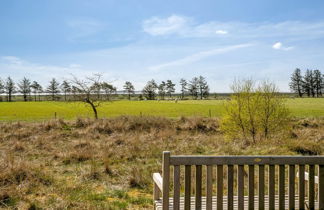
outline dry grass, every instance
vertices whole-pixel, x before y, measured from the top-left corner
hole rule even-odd
[[[123,117],[95,121],[88,119],[78,119],[74,121],[68,121],[58,120],[34,123],[26,122],[0,123],[0,208],[9,208],[34,209],[41,208],[64,209],[70,208],[75,209],[151,209],[152,182],[151,177],[152,172],[161,172],[161,154],[163,150],[168,150],[175,154],[220,154],[225,155],[234,154],[238,155],[259,154],[290,154],[294,155],[309,154],[324,154],[324,119],[311,119],[295,120],[289,137],[279,137],[252,145],[245,145],[240,142],[235,142],[224,139],[222,134],[219,130],[218,120],[213,118],[202,118],[196,117],[190,118],[170,119],[159,117]]]

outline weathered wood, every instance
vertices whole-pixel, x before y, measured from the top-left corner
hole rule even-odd
[[[284,210],[285,208],[285,165],[279,165],[279,208],[280,210]]]
[[[180,185],[181,187],[180,182],[180,166],[174,166],[174,183],[173,206],[174,210],[179,210],[180,208]]]
[[[288,188],[289,190],[289,209],[295,209],[295,165],[289,165],[289,186],[288,184],[289,188]]]
[[[244,208],[244,165],[238,165],[238,210],[243,210]]]
[[[191,167],[190,165],[186,165],[185,168],[185,207],[184,205],[185,209],[186,210],[190,210],[190,206],[191,200],[190,201],[191,193]]]
[[[213,174],[212,172],[213,168],[211,165],[208,165],[207,168],[207,173],[206,190],[206,209],[208,210],[212,210],[212,194],[213,184],[212,180]]]
[[[195,208],[196,210],[200,210],[201,208],[201,200],[202,194],[201,196],[202,186],[202,167],[201,165],[197,165],[196,168],[196,180],[195,184],[196,182],[195,193]]]
[[[153,173],[153,180],[154,182],[157,186],[162,193],[163,187],[162,187],[163,185],[162,176],[158,173]]]
[[[162,188],[162,194],[163,210],[168,210],[169,208],[169,189],[170,171],[170,152],[166,151],[164,152],[163,153],[163,166],[162,175],[163,179]]]
[[[323,156],[266,156],[170,156],[170,164],[173,165],[278,165],[282,164],[293,165],[316,165],[323,164]]]
[[[269,208],[270,210],[275,209],[275,166],[273,165],[269,165],[269,170],[268,177],[269,185],[268,183],[269,189],[268,187],[269,195]]]
[[[217,165],[217,202],[218,200],[217,204],[217,208],[218,210],[222,210],[223,208],[223,165]]]
[[[254,170],[254,165],[249,165],[248,183],[248,192],[249,190],[248,199],[249,197],[248,205],[248,209],[254,209],[254,172],[255,168]]]
[[[259,203],[258,208],[259,206],[259,210],[264,210],[265,206],[264,205],[264,183],[265,185],[264,176],[265,172],[264,171],[264,165],[259,165],[259,169],[258,173],[259,171],[258,189]]]
[[[303,165],[299,165],[299,182],[298,186],[299,192],[299,209],[301,210],[305,209],[305,166]]]
[[[227,185],[228,189],[227,196],[228,197],[227,202],[227,209],[229,210],[233,210],[234,205],[233,204],[234,188],[233,190],[234,173],[234,169],[233,165],[228,165],[227,168],[227,177],[228,175],[227,180]]]
[[[160,199],[160,190],[157,185],[158,184],[154,183],[153,192],[153,199],[156,200]]]
[[[309,190],[308,194],[309,198],[308,197],[309,203],[309,209],[313,209],[315,208],[314,204],[315,200],[315,185],[314,181],[315,171],[315,166],[313,165],[309,165],[309,177],[308,175],[309,179],[308,181],[309,185],[308,190]]]
[[[324,210],[324,165],[319,165],[319,175],[318,173],[319,181],[319,208],[320,210]]]

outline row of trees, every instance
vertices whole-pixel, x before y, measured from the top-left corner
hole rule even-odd
[[[306,95],[309,97],[320,97],[323,95],[324,89],[324,76],[321,72],[320,70],[307,70],[304,74],[304,76],[299,68],[297,68],[293,73],[291,77],[290,88],[290,89],[300,97],[304,97],[302,96]]]
[[[180,80],[181,93],[180,98],[183,99],[186,94],[192,95],[193,99],[199,99],[197,98],[203,99],[208,97],[209,93],[209,87],[206,80],[203,76],[198,76],[200,77],[195,77],[191,80],[187,82],[184,78]],[[158,95],[162,101],[163,100],[165,99],[165,96],[169,96],[171,98],[173,93],[175,93],[175,85],[171,80],[163,81],[159,84],[156,83],[155,80],[150,80],[145,86],[142,92],[148,100],[155,100]]]
[[[42,95],[47,95],[49,99],[55,101],[62,97],[65,101],[70,100],[78,100],[78,95],[80,92],[80,85],[76,84],[77,78],[75,77],[70,80],[65,80],[60,83],[54,77],[46,87],[42,87],[37,81],[32,81],[25,77],[16,84],[10,76],[5,80],[0,79],[0,94],[6,94],[7,101],[12,102],[12,96],[17,93],[21,95],[24,101],[31,100],[33,95],[35,101],[40,100]],[[184,78],[180,80],[181,92],[180,98],[183,99],[185,95],[190,95],[195,99],[202,99],[208,97],[209,93],[209,87],[204,77],[198,76],[187,82]],[[150,80],[145,86],[142,91],[142,93],[147,100],[155,100],[159,95],[159,99],[164,100],[166,96],[172,99],[172,96],[175,92],[175,85],[171,80],[163,81],[158,85],[154,80]],[[98,79],[98,81],[91,81],[89,86],[92,96],[97,98],[95,100],[110,100],[110,95],[117,93],[117,88],[112,85],[108,82],[102,81]],[[134,86],[130,81],[126,81],[123,87],[123,91],[127,94],[129,101],[131,96],[135,94],[135,90]],[[93,75],[97,78],[101,78],[101,75]]]

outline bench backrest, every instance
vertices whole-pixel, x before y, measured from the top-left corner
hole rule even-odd
[[[258,204],[260,209],[265,206],[265,195],[269,197],[269,209],[275,209],[275,199],[278,200],[280,210],[285,208],[285,199],[287,193],[289,209],[297,208],[295,205],[297,195],[300,208],[305,206],[305,200],[308,199],[308,208],[314,209],[316,199],[319,204],[319,209],[324,209],[324,156],[171,156],[169,152],[163,152],[163,164],[162,175],[163,179],[162,188],[163,209],[169,209],[170,181],[170,170],[173,166],[173,208],[179,210],[180,203],[181,175],[180,170],[184,166],[184,203],[185,209],[190,209],[192,192],[192,176],[195,180],[195,203],[196,209],[201,209],[202,201],[202,194],[206,195],[206,209],[212,209],[213,186],[214,182],[213,176],[216,175],[216,187],[217,209],[223,209],[223,193],[227,192],[227,209],[233,209],[234,203],[234,195],[237,195],[237,203],[238,209],[244,209],[244,195],[248,195],[248,205],[249,209],[254,209],[255,196],[258,196]],[[195,175],[191,174],[193,166],[195,169]],[[315,176],[318,177],[318,184],[315,184]],[[305,171],[308,179],[306,186],[305,177]],[[247,180],[244,179],[247,174]],[[205,182],[203,187],[203,178]],[[203,171],[207,172],[203,175]],[[204,192],[201,191],[205,188]],[[216,168],[216,174],[214,173]],[[255,188],[257,188],[257,194]]]

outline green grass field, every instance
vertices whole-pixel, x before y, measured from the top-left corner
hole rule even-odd
[[[191,116],[209,116],[209,111],[213,117],[221,117],[224,112],[224,100],[188,100],[186,101],[178,101],[177,103],[174,101],[124,101],[104,102],[98,109],[99,113],[99,117],[109,117],[123,115],[150,115],[170,117]],[[14,102],[10,103],[6,102],[2,102],[0,105],[0,121],[23,120],[42,120],[54,118],[56,112],[58,118],[69,119],[73,119],[77,117],[92,117],[92,113],[90,108],[86,104],[73,102]],[[301,99],[287,99],[287,105],[295,117],[324,117],[324,98],[317,98],[313,99],[309,98],[305,98]]]

